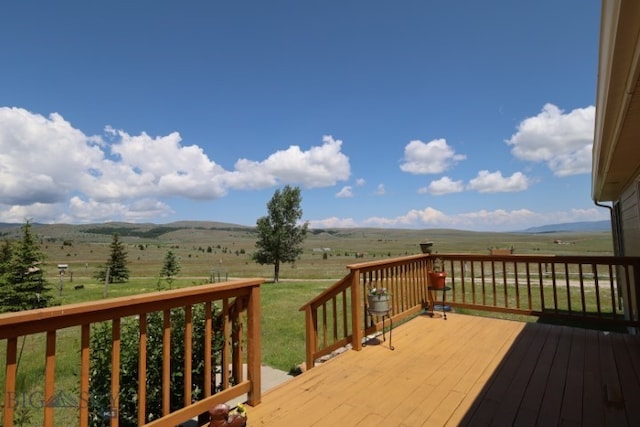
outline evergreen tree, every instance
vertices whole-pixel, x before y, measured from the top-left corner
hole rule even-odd
[[[46,280],[42,267],[44,256],[40,250],[31,229],[31,224],[29,220],[21,227],[22,237],[13,247],[6,241],[0,251],[0,268],[2,273],[0,277],[0,312],[7,312],[18,311],[45,307],[49,305],[53,298],[49,293],[51,289]]]
[[[171,289],[172,283],[175,277],[180,271],[181,268],[177,259],[177,258],[173,252],[174,251],[168,250],[165,256],[164,263],[162,267],[160,272],[160,276],[164,277],[169,284],[169,288]]]
[[[104,282],[108,273],[108,283],[122,283],[128,281],[129,275],[129,270],[127,264],[127,253],[123,242],[119,240],[118,234],[114,232],[112,242],[110,245],[110,256],[105,266],[99,268],[94,277],[100,281]]]
[[[9,270],[9,265],[11,258],[11,244],[9,240],[5,239],[0,247],[0,284],[5,283],[5,276]]]
[[[297,224],[302,216],[300,188],[287,186],[286,185],[282,191],[276,190],[272,198],[267,205],[268,215],[257,219],[257,230],[259,238],[256,244],[257,250],[253,255],[253,259],[260,264],[274,264],[274,282],[279,282],[280,263],[295,262],[303,252],[301,245],[306,236],[308,224],[299,225]]]

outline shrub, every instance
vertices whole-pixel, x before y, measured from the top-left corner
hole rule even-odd
[[[96,325],[92,330],[91,346],[90,395],[89,404],[91,426],[104,426],[111,416],[118,416],[120,426],[137,426],[138,394],[138,369],[139,323],[137,318],[130,317],[122,320],[121,327],[119,412],[111,414],[112,406],[110,391],[111,383],[111,358],[112,326],[111,322],[104,322]],[[147,326],[146,421],[149,422],[162,416],[162,357],[163,315],[161,311],[147,314]],[[170,381],[171,411],[184,407],[184,347],[185,313],[184,309],[173,309],[171,313],[171,376]],[[192,399],[197,400],[204,396],[204,357],[205,307],[203,303],[192,308]],[[224,339],[222,332],[222,319],[219,308],[213,304],[212,309],[213,326],[211,363],[214,368],[211,387],[215,393],[215,373],[219,373],[222,347]]]

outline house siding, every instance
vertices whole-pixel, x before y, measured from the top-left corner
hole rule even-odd
[[[620,225],[622,244],[622,253],[617,255],[630,256],[640,256],[640,177],[636,177],[635,182],[624,190],[618,202],[620,217]],[[618,288],[623,297],[625,313],[638,313],[638,307],[629,308],[629,304],[636,306],[638,303],[637,295],[639,291],[637,284],[630,286],[631,295],[628,294],[624,276],[621,271],[618,271]],[[632,282],[635,279],[631,278]]]
[[[640,208],[639,197],[640,177],[623,192],[620,198],[620,214],[622,235],[623,237],[622,245],[624,253],[620,255],[631,256],[640,256]]]

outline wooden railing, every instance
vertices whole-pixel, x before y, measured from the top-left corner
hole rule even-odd
[[[447,273],[446,285],[452,289],[447,292],[447,304],[453,307],[536,316],[548,319],[568,320],[594,327],[640,327],[638,312],[640,304],[637,288],[640,284],[640,257],[525,255],[498,255],[438,254]]]
[[[118,427],[121,385],[121,326],[124,322],[135,321],[139,330],[138,355],[137,413],[138,425],[160,426],[179,424],[206,412],[212,406],[248,394],[248,404],[255,405],[261,401],[260,354],[260,286],[263,280],[256,278],[139,295],[95,302],[62,306],[0,315],[0,344],[6,347],[2,425],[6,427],[12,426],[26,406],[42,411],[42,425],[49,427],[56,425],[89,425],[89,401],[93,391],[90,382],[90,359],[92,329],[102,322],[109,322],[111,326],[110,352],[111,356],[110,407],[104,408],[109,425]],[[184,401],[183,407],[172,411],[170,390],[172,359],[176,349],[171,347],[171,315],[174,310],[182,310],[185,327],[183,343]],[[18,367],[20,359],[25,360],[22,350],[26,337],[33,337],[31,341],[44,340],[41,367],[36,367],[42,374],[42,388],[36,391],[20,389],[22,369]],[[56,350],[64,338],[64,343],[76,342],[78,348],[76,366],[77,383],[62,389],[56,384],[57,360],[63,360]],[[162,318],[162,366],[147,366],[148,347],[147,338],[147,319],[154,313],[159,313]],[[162,380],[162,417],[151,421],[145,411],[147,404],[147,374],[152,370],[160,373]],[[204,346],[204,376],[202,398],[195,401],[192,359],[195,345]],[[192,307],[204,304],[204,332],[204,343],[193,343],[192,338],[194,323]],[[223,341],[220,358],[213,358],[212,335],[222,333]],[[54,421],[54,416],[59,418],[65,410],[75,412],[76,422]],[[219,307],[220,318],[212,319],[213,307]],[[247,379],[243,379],[243,362],[247,363]],[[71,348],[63,348],[67,358]],[[213,366],[212,360],[219,360],[219,366]],[[30,394],[38,393],[36,400]]]
[[[393,321],[398,321],[417,313],[428,305],[427,272],[431,261],[428,256],[417,255],[407,257],[355,264],[347,266],[350,271],[348,275],[299,309],[305,312],[306,334],[306,364],[308,368],[313,367],[317,359],[349,344],[356,350],[361,349],[364,335],[380,330],[382,324],[380,316],[370,317],[365,306],[365,295],[371,287],[384,287],[391,293],[391,307],[390,316]]]
[[[447,288],[446,306],[477,310],[517,314],[572,321],[597,327],[640,327],[639,315],[640,299],[640,258],[636,257],[449,254],[432,255],[420,255],[349,265],[349,274],[302,307],[306,321],[306,366],[311,369],[318,359],[343,346],[350,345],[356,350],[360,350],[365,335],[379,330],[381,326],[380,318],[370,318],[367,314],[364,295],[369,287],[381,286],[390,290],[392,295],[391,317],[394,321],[410,317],[426,307],[433,308],[442,297],[440,292],[429,291],[428,272],[437,258],[447,273],[446,284]]]

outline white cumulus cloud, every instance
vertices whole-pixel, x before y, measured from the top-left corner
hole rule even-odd
[[[349,198],[353,197],[353,188],[350,186],[344,186],[336,195],[336,197],[341,198]]]
[[[323,145],[313,147],[307,151],[301,150],[299,146],[291,146],[286,150],[278,151],[261,162],[244,159],[238,160],[235,165],[236,171],[228,175],[227,180],[230,187],[238,189],[255,188],[264,188],[282,183],[289,184],[298,184],[308,188],[324,187],[334,185],[340,181],[347,180],[350,175],[350,167],[349,158],[341,152],[342,141],[335,139],[331,136],[323,136]]]
[[[450,178],[446,176],[436,180],[429,183],[428,187],[419,189],[418,192],[421,194],[428,193],[432,195],[442,195],[446,194],[462,192],[464,189],[464,183],[460,180],[455,181]]]
[[[19,108],[0,107],[0,221],[20,222],[27,218],[40,222],[89,222],[111,220],[138,221],[170,215],[174,211],[164,200],[178,197],[193,200],[213,200],[224,196],[232,189],[257,189],[284,184],[300,185],[309,188],[330,186],[350,176],[349,158],[341,152],[342,141],[324,135],[322,144],[303,151],[297,145],[276,152],[263,161],[239,159],[233,172],[226,170],[208,157],[203,148],[196,145],[184,145],[178,131],[164,136],[151,136],[144,132],[134,135],[107,126],[103,135],[89,136],[74,127],[58,113],[52,113],[48,117]]]
[[[381,227],[405,227],[429,225],[434,227],[446,224],[447,218],[446,214],[440,211],[430,207],[420,210],[413,209],[409,211],[404,215],[398,216],[393,218],[375,217],[368,218],[364,220],[362,225],[366,226]]]
[[[513,155],[519,159],[534,162],[544,162],[556,176],[565,176],[590,173],[592,162],[592,151],[595,117],[595,107],[578,108],[566,113],[553,104],[546,104],[538,115],[523,120],[518,127],[517,132],[505,142],[512,147],[511,151]]]
[[[477,191],[481,193],[514,192],[524,191],[529,187],[530,179],[520,172],[516,172],[508,177],[503,177],[501,171],[491,172],[482,169],[475,178],[471,179],[467,187],[468,189]]]
[[[466,159],[466,155],[456,154],[454,149],[448,145],[445,139],[437,139],[426,143],[419,140],[412,140],[405,146],[403,162],[400,167],[402,171],[414,174],[438,174],[447,170],[460,161]]]

